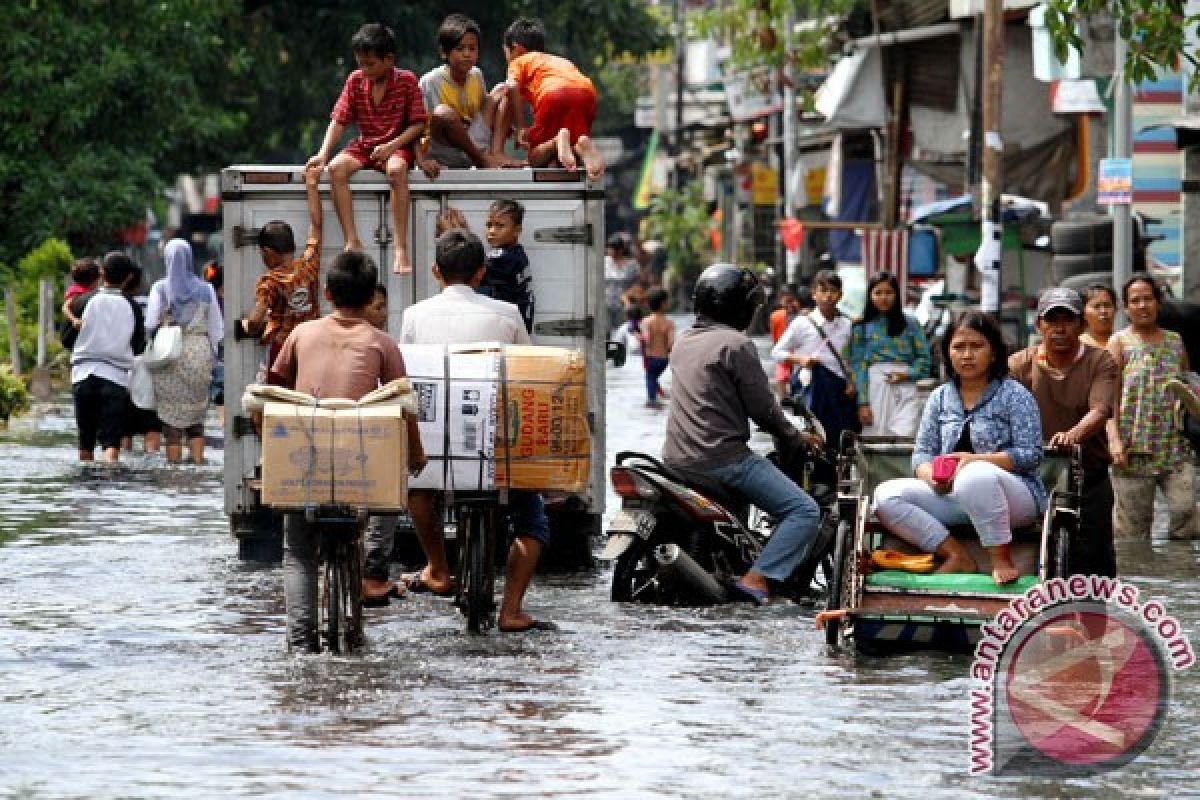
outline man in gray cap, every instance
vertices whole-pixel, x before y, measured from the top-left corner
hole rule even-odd
[[[1104,349],[1090,347],[1079,341],[1083,328],[1083,302],[1076,291],[1061,287],[1045,290],[1038,301],[1036,327],[1043,341],[1009,356],[1010,374],[1033,393],[1040,409],[1043,432],[1050,447],[1061,448],[1081,445],[1084,477],[1080,530],[1070,541],[1071,571],[1076,573],[1116,576],[1112,529],[1113,494],[1108,470],[1111,460],[1103,427],[1115,410],[1121,375],[1114,358]]]

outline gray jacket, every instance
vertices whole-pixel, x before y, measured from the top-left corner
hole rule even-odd
[[[780,437],[795,436],[797,431],[783,413],[771,390],[755,345],[745,334],[700,315],[692,327],[681,334],[670,355],[672,381],[666,440],[663,450],[663,459],[672,466],[701,471],[738,462],[752,453],[748,446],[751,419],[767,432]]]

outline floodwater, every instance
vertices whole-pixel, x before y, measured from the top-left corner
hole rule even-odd
[[[75,463],[69,406],[34,420],[15,421],[0,448],[0,796],[27,798],[329,796],[436,797],[920,797],[1198,796],[1195,762],[1200,735],[1200,667],[1176,674],[1167,724],[1152,748],[1123,770],[1069,782],[1029,777],[971,778],[967,773],[968,658],[932,652],[883,658],[830,651],[812,625],[812,611],[794,606],[692,610],[626,607],[608,602],[608,570],[536,578],[529,608],[559,624],[560,632],[470,637],[449,602],[419,595],[368,612],[369,649],[359,657],[290,656],[285,653],[280,569],[239,563],[221,508],[219,451],[210,467],[172,467],[139,457],[117,470],[82,471]],[[1146,594],[1160,596],[1198,645],[1200,543],[1158,542],[1120,550],[1123,572]],[[640,363],[609,373],[609,450],[660,446],[665,415],[643,408]]]

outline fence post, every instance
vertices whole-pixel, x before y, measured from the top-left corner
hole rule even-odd
[[[15,298],[12,288],[5,288],[4,293],[10,349],[10,356],[13,373],[17,375],[23,374],[21,369]]]
[[[45,367],[47,346],[47,322],[49,307],[49,298],[48,294],[49,282],[48,278],[41,278],[39,282],[38,303],[38,327],[37,334],[36,367],[40,368]]]

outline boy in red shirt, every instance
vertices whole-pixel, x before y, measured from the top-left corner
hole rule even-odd
[[[357,124],[359,134],[329,165],[333,202],[345,239],[345,250],[361,251],[363,246],[355,226],[349,180],[352,175],[365,167],[384,172],[391,187],[394,246],[393,271],[399,274],[409,274],[412,268],[407,246],[408,238],[409,195],[407,173],[416,160],[413,146],[424,132],[427,117],[415,74],[395,66],[396,43],[392,30],[376,22],[362,26],[352,39],[351,46],[359,68],[350,74],[331,114],[331,121],[320,149],[306,164],[309,169],[323,170],[333,149],[349,125]],[[425,162],[421,168],[428,172]]]
[[[503,48],[508,67],[509,103],[517,130],[517,144],[526,147],[529,164],[534,167],[559,166],[575,171],[581,161],[589,179],[594,180],[602,175],[605,167],[602,157],[590,138],[590,128],[595,116],[596,94],[592,82],[567,59],[545,53],[545,31],[540,21],[520,17],[505,31]],[[533,121],[527,129],[522,126],[522,98],[528,100],[533,109]]]

